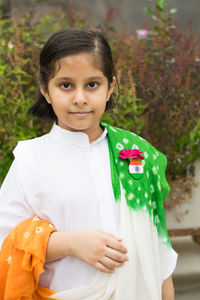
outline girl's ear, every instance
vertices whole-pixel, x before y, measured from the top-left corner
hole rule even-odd
[[[51,100],[48,93],[44,87],[44,86],[39,83],[40,91],[41,93],[49,104],[51,104]]]
[[[116,84],[116,78],[117,77],[113,76],[113,79],[109,86],[109,87],[107,95],[107,100],[108,102],[114,90],[114,88]]]

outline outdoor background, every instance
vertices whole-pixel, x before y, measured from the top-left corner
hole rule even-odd
[[[118,16],[116,18],[113,23],[118,30],[125,20],[131,28],[137,27],[142,27],[144,20],[145,22],[144,11],[144,7],[147,6],[147,0],[82,0],[84,1],[76,0],[71,1],[71,7],[72,6],[78,13],[81,6],[86,10],[87,14],[87,18],[89,22],[98,25],[104,21],[108,5],[111,5],[119,10]],[[189,20],[192,20],[194,28],[199,35],[200,33],[200,0],[173,0],[168,2],[170,5],[177,8],[178,10],[176,17],[177,20],[183,29],[185,29]],[[49,9],[49,5],[66,8],[66,3],[69,3],[70,1],[64,0],[55,0],[57,1],[47,0],[38,1],[37,5],[35,5],[36,1],[32,0],[0,0],[0,3],[5,3],[5,10],[11,10],[16,16],[21,17],[23,12],[33,10],[34,14],[38,10],[45,14]]]
[[[200,0],[86,0],[82,1],[78,0],[69,1],[65,0],[0,0],[0,91],[0,184],[2,183],[13,159],[12,151],[18,141],[42,135],[50,129],[51,125],[27,115],[27,111],[37,97],[38,83],[38,59],[40,51],[46,40],[54,31],[70,27],[83,27],[97,29],[103,32],[109,40],[113,53],[120,90],[115,92],[114,98],[118,104],[112,110],[104,116],[104,120],[114,125],[134,132],[144,137],[167,156],[168,160],[167,177],[171,187],[171,193],[165,204],[168,230],[180,229],[178,236],[172,238],[173,247],[180,254],[174,277],[177,300],[195,300],[200,299],[200,239],[193,228],[200,228],[200,161],[200,59]]]

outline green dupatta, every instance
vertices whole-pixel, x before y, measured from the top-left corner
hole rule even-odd
[[[152,221],[157,228],[158,234],[164,243],[171,247],[171,243],[168,234],[166,226],[163,202],[169,193],[170,189],[165,177],[165,171],[167,163],[167,159],[162,153],[157,150],[143,138],[131,132],[108,125],[107,123],[101,122],[101,126],[107,128],[110,160],[112,184],[114,194],[116,201],[121,201],[121,195],[120,180],[126,198],[127,204],[131,210],[147,210]],[[143,175],[141,179],[135,179],[129,172],[129,161],[119,158],[120,150],[129,149],[138,149],[143,152],[144,160],[142,161],[143,167]]]

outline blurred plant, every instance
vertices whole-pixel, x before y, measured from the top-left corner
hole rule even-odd
[[[153,9],[149,8],[150,7],[145,7],[144,10],[147,14],[151,15],[152,19],[155,21],[157,21],[156,11],[160,12],[161,18],[159,18],[159,23],[161,24],[162,22],[165,27],[165,23],[163,23],[163,21],[168,20],[170,15],[171,15],[171,20],[173,20],[173,19],[172,15],[176,13],[177,11],[177,9],[175,8],[171,8],[168,10],[167,10],[169,2],[169,0],[147,0],[147,1],[152,3],[153,7]]]
[[[137,87],[137,95],[147,101],[147,109],[144,113],[146,121],[144,135],[150,138],[153,144],[158,146],[167,156],[169,161],[168,170],[171,176],[175,178],[178,175],[186,175],[188,165],[193,162],[199,159],[200,143],[199,121],[200,113],[200,64],[196,58],[200,56],[200,49],[199,40],[190,23],[185,33],[181,33],[177,27],[173,18],[176,9],[172,8],[167,10],[167,1],[162,1],[151,1],[156,2],[156,8],[152,14],[154,23],[146,38],[140,41],[140,57],[134,57],[132,68],[133,74]]]

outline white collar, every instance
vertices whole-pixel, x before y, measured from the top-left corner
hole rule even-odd
[[[105,127],[104,130],[100,137],[95,140],[95,141],[91,143],[89,142],[89,138],[87,134],[83,132],[73,132],[63,128],[54,123],[49,134],[56,137],[62,137],[62,140],[66,142],[64,143],[71,144],[85,147],[84,146],[88,147],[90,146],[98,143],[105,139],[107,135],[107,131]]]

